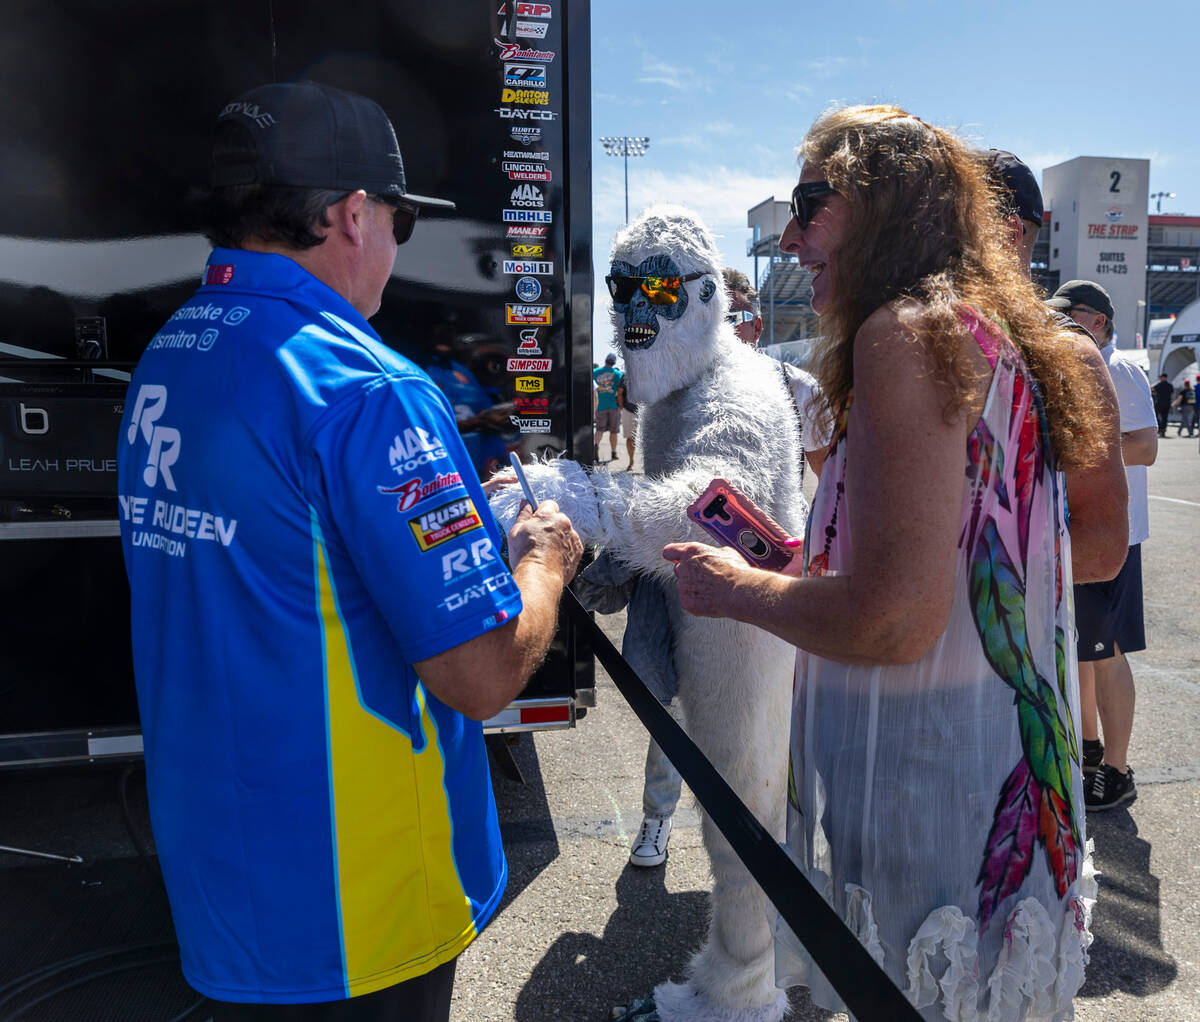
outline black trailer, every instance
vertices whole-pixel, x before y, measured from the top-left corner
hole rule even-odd
[[[423,219],[399,254],[375,326],[385,341],[424,367],[449,397],[476,468],[485,477],[514,450],[526,458],[548,451],[591,461],[591,253],[589,5],[583,0],[526,3],[513,0],[342,0],[338,4],[267,0],[65,0],[52,4],[24,2],[8,15],[0,71],[0,121],[6,126],[0,162],[0,595],[0,768],[135,758],[142,752],[131,666],[129,600],[119,541],[115,451],[127,380],[146,344],[198,284],[209,246],[198,231],[198,197],[206,180],[208,133],[216,115],[230,98],[267,81],[313,80],[365,94],[379,102],[395,124],[412,192],[450,197],[458,206],[453,217]],[[514,704],[485,726],[490,733],[569,727],[594,703],[593,653],[564,621],[545,665]]]

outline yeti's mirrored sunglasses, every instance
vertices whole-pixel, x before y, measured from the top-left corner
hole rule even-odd
[[[642,292],[653,305],[671,305],[677,303],[680,286],[685,283],[707,275],[707,271],[698,271],[684,276],[665,276],[649,275],[641,277],[635,277],[608,275],[605,279],[611,296],[616,303],[628,304],[640,288]]]
[[[818,200],[820,196],[830,194],[835,191],[827,181],[800,182],[793,191],[791,201],[791,213],[797,223],[797,227],[801,230],[805,229],[821,204]]]
[[[745,323],[753,322],[757,318],[754,312],[747,310],[731,310],[726,317],[726,321],[735,326]]]

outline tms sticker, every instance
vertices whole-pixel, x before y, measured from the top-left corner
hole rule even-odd
[[[515,290],[518,298],[525,302],[532,302],[537,300],[541,295],[542,289],[540,284],[534,277],[524,276],[517,281]]]
[[[468,549],[457,549],[443,555],[442,560],[442,576],[445,583],[458,576],[469,573],[495,562],[494,548],[490,539],[484,538],[473,541]]]
[[[482,527],[482,522],[470,497],[445,504],[407,521],[420,551],[426,552],[467,532]]]
[[[541,393],[544,389],[544,380],[539,377],[518,377],[515,381],[515,388],[518,392],[533,393]]]
[[[552,360],[548,358],[509,358],[507,362],[507,372],[515,373],[550,372],[552,365]]]
[[[506,307],[506,325],[528,325],[535,326],[540,325],[549,326],[551,319],[551,307],[547,305],[533,305],[509,303]]]
[[[407,479],[394,487],[377,486],[377,490],[382,494],[397,494],[397,512],[406,511],[427,499],[448,489],[462,486],[462,478],[458,472],[437,474],[434,480],[427,482],[417,477]]]

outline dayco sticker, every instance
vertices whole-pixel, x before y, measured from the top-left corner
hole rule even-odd
[[[507,303],[506,308],[506,325],[517,325],[526,326],[549,325],[551,320],[551,307],[547,305],[532,305]]]
[[[540,377],[518,377],[515,381],[515,388],[518,392],[533,393],[541,393],[544,389],[544,380]]]
[[[552,360],[548,358],[509,358],[507,362],[507,371],[513,373],[547,372],[551,371]]]
[[[470,497],[445,504],[407,521],[421,551],[425,552],[466,532],[482,527],[481,519]]]
[[[535,107],[509,107],[492,108],[502,119],[535,120],[554,121],[558,116],[556,112]]]

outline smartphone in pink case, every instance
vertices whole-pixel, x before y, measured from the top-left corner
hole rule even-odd
[[[800,546],[789,547],[784,544],[791,538],[783,528],[733,485],[721,478],[715,478],[701,495],[687,507],[689,516],[723,545],[734,547],[751,566],[781,572],[801,552]]]

